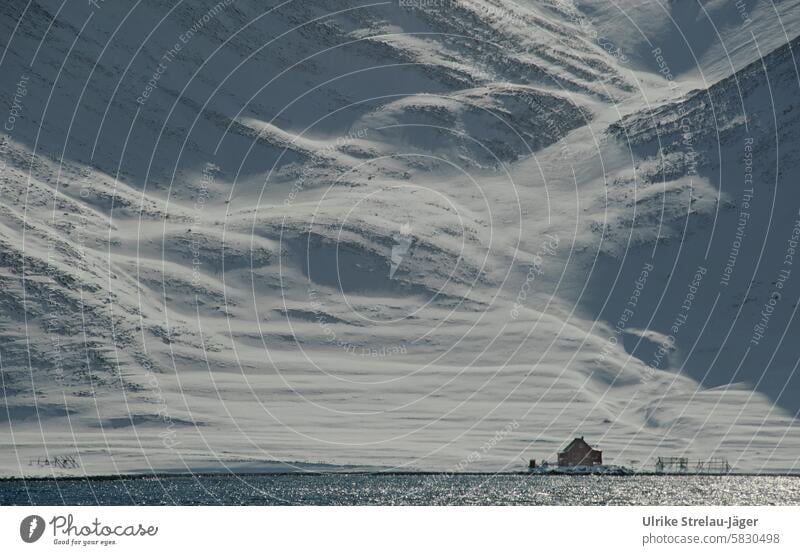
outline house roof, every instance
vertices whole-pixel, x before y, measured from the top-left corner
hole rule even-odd
[[[571,450],[575,445],[583,444],[591,450],[594,450],[584,439],[582,435],[581,437],[575,438],[559,453],[564,453]]]

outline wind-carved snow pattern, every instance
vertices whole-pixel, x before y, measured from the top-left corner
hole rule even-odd
[[[408,253],[413,243],[414,239],[411,234],[412,228],[408,222],[401,225],[398,233],[394,235],[395,244],[392,248],[391,255],[391,263],[389,275],[390,279],[392,279]]]
[[[324,0],[275,4],[206,0],[168,7],[154,0],[131,4],[36,1],[0,5],[4,111],[0,150],[0,362],[3,392],[0,422],[8,448],[0,456],[0,475],[109,474],[124,472],[392,468],[410,470],[503,470],[523,468],[523,458],[549,459],[577,434],[603,449],[605,462],[650,470],[657,456],[727,457],[736,470],[789,472],[798,470],[796,313],[800,286],[793,264],[800,235],[800,197],[796,194],[798,125],[797,2],[699,3],[469,0],[438,3],[408,1],[358,5]]]

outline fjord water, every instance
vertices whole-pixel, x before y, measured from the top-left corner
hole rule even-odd
[[[213,475],[107,479],[33,480],[0,481],[0,505],[321,505],[795,505],[800,504],[800,477],[760,476],[646,476],[612,477],[586,476],[466,475],[407,474],[401,475],[354,474],[274,474],[270,475]]]

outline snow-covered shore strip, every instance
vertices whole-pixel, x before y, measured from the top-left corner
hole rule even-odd
[[[548,465],[529,469],[528,473],[538,475],[609,475],[618,476],[633,475],[637,473],[631,469],[623,466],[615,465],[576,466],[566,466]]]

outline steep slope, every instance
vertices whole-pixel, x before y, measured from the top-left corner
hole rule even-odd
[[[704,315],[687,323],[671,364],[709,385],[720,385],[735,380],[748,381],[795,414],[799,410],[796,348],[789,339],[799,331],[794,317],[800,290],[793,268],[800,225],[800,204],[792,185],[800,172],[800,161],[795,146],[799,141],[800,76],[794,59],[800,42],[797,38],[706,90],[693,92],[680,100],[623,119],[609,130],[623,144],[628,145],[637,158],[638,179],[655,184],[688,175],[690,179],[707,180],[718,190],[719,200],[712,217],[687,212],[685,235],[697,239],[659,247],[662,258],[679,261],[680,267],[670,271],[689,276],[699,264],[710,271],[692,311]],[[670,326],[670,316],[663,313],[646,327],[666,334]],[[616,200],[633,185],[629,180],[615,184],[611,194]]]
[[[690,277],[695,261],[669,246],[721,219],[720,182],[713,171],[713,130],[699,93],[647,109],[665,91],[658,75],[630,70],[619,51],[609,51],[565,3],[460,2],[446,8],[385,4],[343,7],[339,2],[287,2],[266,8],[239,2],[69,6],[44,1],[6,4],[0,10],[4,41],[0,68],[18,84],[7,91],[15,121],[3,138],[0,212],[3,428],[15,450],[0,455],[0,471],[10,474],[266,468],[275,460],[431,469],[514,467],[530,448],[548,457],[577,430],[601,440],[610,462],[646,464],[663,450],[700,457],[737,451],[762,457],[737,461],[737,468],[790,470],[798,452],[794,423],[773,390],[740,385],[741,373],[698,376],[703,359],[680,374],[676,354],[653,366],[642,349],[656,349],[674,315],[657,309],[657,288],[668,287],[671,310],[686,293],[667,260]],[[704,164],[691,183],[671,123],[654,133],[668,147],[654,148],[651,119],[673,122],[676,109],[692,115]],[[659,255],[636,318],[619,328],[619,316],[654,247]],[[787,108],[793,107],[786,55],[775,54],[763,63],[782,76]],[[706,93],[722,99],[757,66],[751,66]],[[738,125],[735,102],[728,101],[722,133]],[[789,109],[779,117],[790,140],[796,124]],[[751,108],[765,117],[763,97],[754,91]],[[677,83],[673,97],[688,89],[692,81]],[[714,338],[705,346],[710,355],[722,344]],[[51,463],[73,457],[77,468]],[[764,119],[763,149],[771,152]]]
[[[634,66],[647,69],[655,73],[667,73],[707,86],[743,68],[765,54],[781,46],[795,36],[800,17],[797,0],[738,0],[734,1],[702,0],[688,2],[668,0],[616,0],[612,2],[596,2],[588,0],[561,0],[557,5],[569,5],[596,29],[602,43],[609,44],[623,52]],[[667,59],[666,65],[656,56],[656,51]]]

